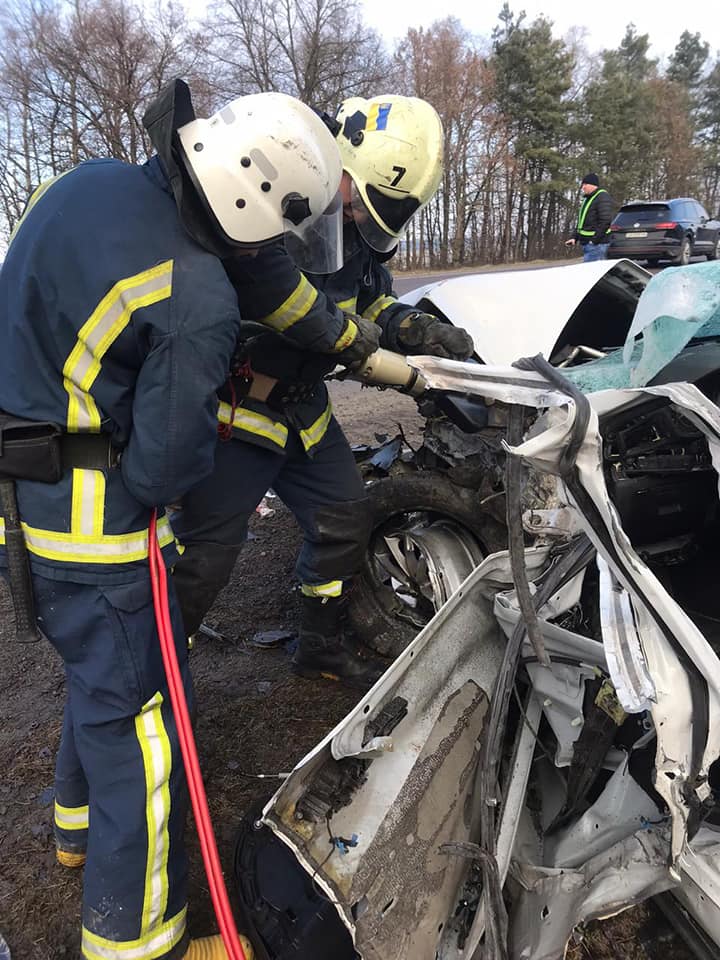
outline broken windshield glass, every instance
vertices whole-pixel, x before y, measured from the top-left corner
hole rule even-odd
[[[708,262],[665,271],[653,277],[641,295],[624,347],[602,359],[564,370],[563,374],[585,392],[609,389],[644,386],[692,340],[720,336],[720,262]]]

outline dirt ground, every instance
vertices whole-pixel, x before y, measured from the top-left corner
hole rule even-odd
[[[350,710],[357,695],[326,682],[320,695],[316,684],[294,678],[289,671],[289,656],[284,649],[261,650],[250,642],[257,631],[296,628],[300,601],[294,585],[293,565],[300,538],[287,510],[276,499],[269,502],[276,514],[252,521],[251,535],[230,582],[207,619],[226,639],[200,641],[190,655],[199,709],[196,732],[209,801],[226,875],[230,880],[234,836],[240,818],[252,803],[269,797],[279,782],[271,776],[289,769]],[[0,589],[0,934],[4,935],[16,960],[78,960],[81,874],[56,865],[51,828],[53,763],[60,732],[65,685],[60,660],[46,644],[19,645],[14,642],[10,604],[4,585]],[[570,960],[646,960],[650,955],[640,941],[654,938],[666,956],[684,960],[690,956],[670,938],[656,916],[641,908],[609,923],[592,925],[583,942],[571,947]],[[336,412],[352,443],[373,442],[375,431],[394,433],[399,421],[412,439],[419,423],[413,401],[401,396],[346,385],[333,391]],[[189,928],[196,937],[216,931],[209,896],[192,828],[187,829],[191,855]]]

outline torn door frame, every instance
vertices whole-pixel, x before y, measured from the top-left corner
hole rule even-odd
[[[709,768],[720,752],[720,662],[697,627],[672,598],[635,551],[622,528],[621,521],[607,491],[602,468],[601,415],[650,396],[666,397],[707,437],[714,467],[720,477],[720,411],[691,384],[666,384],[661,386],[599,392],[586,397],[588,422],[570,474],[564,477],[565,492],[588,536],[620,584],[640,602],[636,611],[645,659],[655,687],[656,699],[650,705],[657,732],[656,789],[667,803],[672,815],[671,861],[674,871],[687,842],[691,814],[698,817],[711,792],[708,780]],[[534,371],[486,366],[423,357],[410,360],[424,376],[429,388],[474,394],[547,411],[544,430],[514,448],[505,445],[508,454],[521,457],[536,470],[559,475],[578,413],[577,392],[565,391]]]

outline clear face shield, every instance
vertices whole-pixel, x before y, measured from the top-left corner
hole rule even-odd
[[[396,247],[404,234],[410,220],[420,206],[419,202],[413,197],[407,195],[396,198],[388,197],[370,184],[366,185],[368,200],[372,208],[366,203],[353,180],[351,186],[351,203],[354,221],[360,234],[371,248],[381,253],[387,253]]]
[[[285,213],[284,222],[285,227],[284,242],[287,251],[302,271],[314,274],[333,274],[343,266],[343,208],[341,195],[339,191],[323,213],[312,222],[308,222],[307,201],[298,196],[286,198],[284,206]]]

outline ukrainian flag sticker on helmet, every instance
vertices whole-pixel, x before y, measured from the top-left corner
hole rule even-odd
[[[392,106],[392,103],[377,103],[372,105],[369,111],[366,126],[366,131],[382,131],[386,129],[388,116]]]

